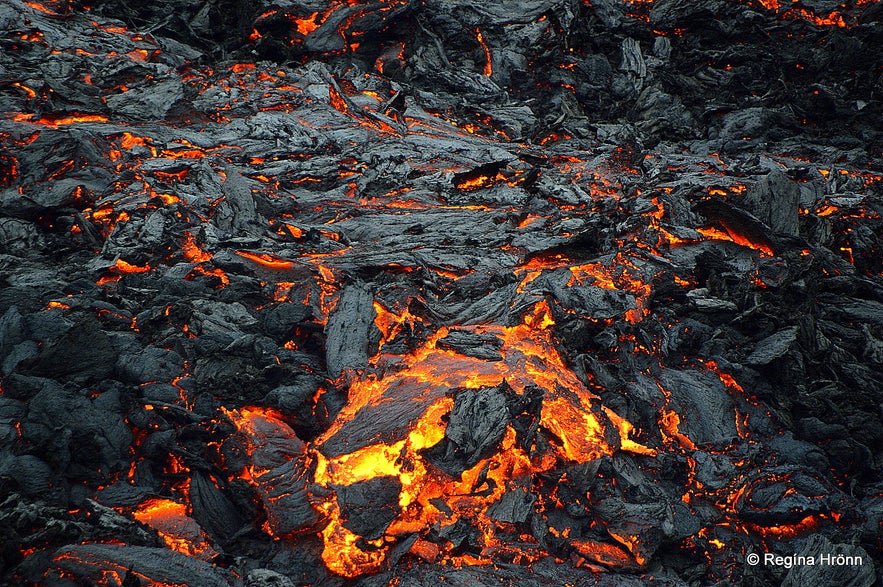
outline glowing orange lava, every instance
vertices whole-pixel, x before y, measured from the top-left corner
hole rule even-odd
[[[398,506],[401,510],[381,538],[369,548],[344,526],[338,502],[332,499],[321,507],[329,522],[322,534],[325,545],[322,558],[335,573],[350,577],[378,570],[391,544],[400,536],[423,530],[434,523],[451,522],[461,514],[484,516],[489,506],[499,499],[510,481],[549,469],[558,461],[585,462],[620,449],[648,455],[655,452],[629,438],[632,425],[598,403],[598,397],[590,392],[564,363],[551,337],[552,318],[548,304],[540,301],[519,325],[460,327],[480,335],[498,337],[502,361],[486,361],[441,348],[437,343],[450,332],[445,327],[429,337],[424,345],[404,358],[404,369],[386,375],[364,376],[351,383],[348,402],[330,428],[315,442],[316,482],[326,487],[347,485],[379,477],[396,477],[401,484]],[[518,396],[538,387],[543,393],[539,424],[557,440],[551,453],[530,455],[517,443],[515,430],[508,426],[499,450],[454,478],[436,468],[422,454],[445,438],[445,418],[455,403],[448,390],[461,388],[461,393],[481,393],[481,389],[500,385],[505,381]],[[408,428],[379,443],[367,442],[347,453],[326,455],[328,445],[354,441],[352,434],[365,415],[391,401],[411,406]],[[402,322],[403,315],[390,314],[380,307],[379,327],[389,337]],[[474,490],[484,476],[494,481],[487,494],[478,495]],[[611,446],[609,430],[619,439]],[[439,509],[439,499],[447,507]]]

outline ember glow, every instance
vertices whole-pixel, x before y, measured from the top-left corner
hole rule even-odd
[[[3,1],[5,109],[0,126],[0,525],[5,531],[0,583],[13,585],[200,586],[318,585],[345,586],[711,584],[873,586],[883,565],[879,390],[883,388],[883,135],[879,134],[880,3],[869,0],[843,3],[725,0],[714,7],[666,1],[457,3],[446,0],[188,3],[172,0],[141,4]],[[751,554],[857,556],[864,564],[837,568],[751,566]]]
[[[193,519],[186,515],[186,505],[169,500],[157,499],[151,499],[143,503],[139,507],[132,515],[138,521],[156,530],[160,536],[170,548],[187,555],[208,560],[212,558],[217,554],[210,545],[208,537]]]

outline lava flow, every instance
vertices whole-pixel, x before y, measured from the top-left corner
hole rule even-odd
[[[131,587],[618,585],[744,584],[872,587],[883,568],[883,420],[878,406],[883,374],[883,135],[880,131],[881,3],[724,0],[711,5],[663,0],[461,2],[396,0],[95,2],[3,0],[0,4],[4,101],[0,142],[0,585]],[[751,564],[763,552],[790,562]]]

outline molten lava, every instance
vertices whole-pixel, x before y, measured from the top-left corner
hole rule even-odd
[[[627,437],[632,425],[599,404],[597,396],[588,391],[564,364],[551,337],[552,320],[548,306],[542,301],[515,327],[479,326],[462,330],[500,339],[501,361],[488,362],[440,348],[437,343],[450,332],[444,328],[429,337],[426,343],[405,359],[405,368],[393,373],[364,376],[351,384],[349,401],[328,431],[315,441],[316,481],[326,487],[348,486],[380,477],[397,478],[401,488],[397,502],[399,511],[380,539],[364,542],[345,525],[337,500],[326,502],[321,509],[330,522],[323,532],[325,547],[323,558],[331,570],[348,577],[378,570],[395,538],[441,523],[452,523],[461,515],[485,517],[487,508],[499,499],[514,479],[530,479],[561,461],[577,463],[589,461],[619,449],[652,455],[652,451]],[[518,442],[518,432],[511,425],[507,426],[498,451],[463,470],[459,477],[438,469],[425,454],[446,438],[445,420],[459,394],[485,394],[485,390],[502,384],[510,386],[516,397],[525,398],[532,388],[542,390],[542,403],[538,423],[555,441],[543,450]],[[405,406],[404,429],[364,431],[360,427],[372,425],[365,419],[391,401]],[[370,442],[379,433],[387,438],[381,443]],[[394,328],[385,327],[386,334],[394,334]],[[476,491],[487,484],[487,492]],[[336,448],[341,444],[354,450]]]

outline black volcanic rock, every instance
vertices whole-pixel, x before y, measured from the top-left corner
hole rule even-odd
[[[346,486],[335,486],[335,490],[344,526],[367,540],[375,540],[383,535],[384,531],[400,512],[397,503],[401,487],[397,478],[391,477],[376,477],[376,478]]]
[[[879,79],[883,41],[879,3],[713,1],[521,0],[240,1],[124,3],[0,2],[0,539],[0,584],[377,585],[517,585],[872,584],[880,568],[883,324],[883,221]],[[860,569],[750,567],[744,558],[765,548],[782,553],[842,553],[868,557]]]

